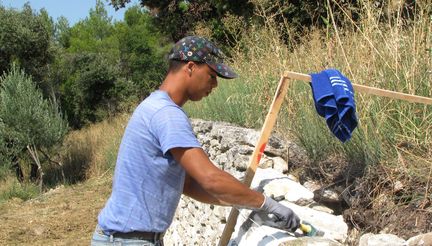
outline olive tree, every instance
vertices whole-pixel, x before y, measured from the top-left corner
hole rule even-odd
[[[39,181],[40,188],[42,188],[44,171],[43,170],[44,164],[39,156],[43,155],[45,159],[50,160],[49,155],[51,148],[60,143],[61,143],[68,129],[67,123],[62,116],[54,99],[50,100],[44,99],[41,91],[36,86],[32,79],[16,66],[13,65],[8,73],[4,73],[0,78],[0,145],[0,159],[4,161],[1,165],[17,165],[16,168],[20,169],[16,160],[18,156],[25,154],[32,160],[31,166],[37,170],[35,179]]]

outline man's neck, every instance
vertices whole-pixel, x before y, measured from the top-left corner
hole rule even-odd
[[[185,82],[181,76],[176,76],[178,75],[169,73],[164,80],[159,88],[159,90],[167,92],[167,93],[173,101],[176,104],[181,107],[186,103],[188,99],[186,93],[185,86]]]

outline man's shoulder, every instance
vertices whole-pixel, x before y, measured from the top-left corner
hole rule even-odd
[[[157,121],[164,120],[173,120],[181,118],[186,120],[188,117],[185,111],[179,106],[174,103],[169,97],[166,93],[157,93],[153,92],[153,93],[140,103],[134,112],[132,118],[139,120],[145,119],[152,122],[156,117]]]
[[[168,106],[171,106],[177,108],[181,108],[173,102],[166,92],[160,91],[153,91],[143,102],[142,100],[141,105],[148,106],[155,108],[160,108]]]

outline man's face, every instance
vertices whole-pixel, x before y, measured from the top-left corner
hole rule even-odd
[[[195,65],[191,69],[191,82],[189,90],[189,99],[193,101],[200,101],[203,97],[207,96],[211,93],[213,88],[217,87],[218,84],[217,79],[217,75],[215,71],[210,68],[207,64],[199,64],[195,63]]]

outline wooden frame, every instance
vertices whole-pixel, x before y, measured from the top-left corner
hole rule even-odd
[[[252,155],[250,161],[243,183],[248,186],[250,186],[269,138],[274,125],[283,100],[288,90],[289,84],[288,79],[300,80],[306,82],[311,82],[311,75],[292,72],[285,72],[280,79],[277,89],[264,123],[262,127],[261,133]],[[370,94],[408,101],[409,102],[428,104],[432,104],[432,98],[423,97],[371,87],[362,85],[352,84],[355,91]],[[235,227],[239,212],[236,208],[232,208],[222,234],[218,246],[225,246],[228,244]]]

